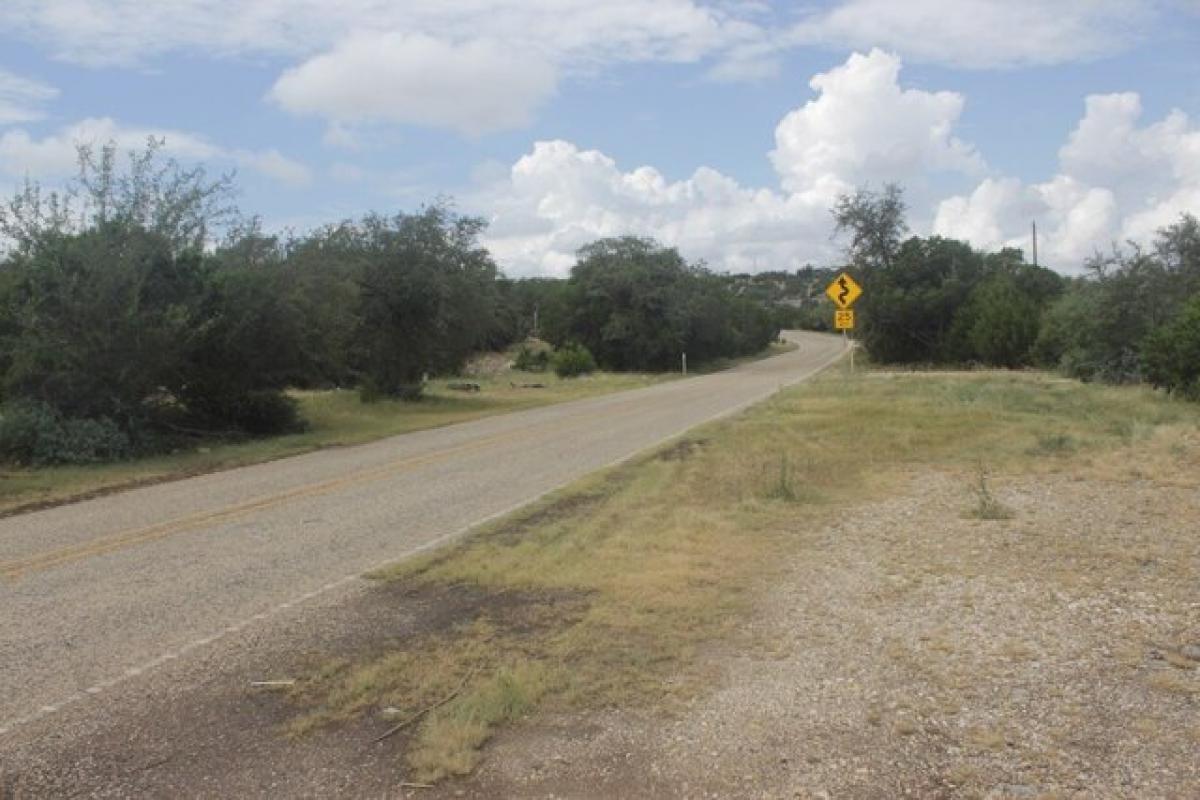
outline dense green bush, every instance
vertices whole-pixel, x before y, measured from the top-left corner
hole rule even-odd
[[[964,314],[967,326],[965,333],[971,356],[988,365],[1012,368],[1030,363],[1032,349],[1038,334],[1040,309],[1035,300],[1021,291],[1010,274],[999,274],[987,280],[974,290]]]
[[[779,333],[766,306],[732,293],[728,282],[699,266],[689,265],[677,251],[646,238],[624,237],[600,240],[582,248],[568,284],[569,338],[586,346],[594,354],[598,364],[613,370],[668,370],[676,367],[684,352],[693,364],[762,351]]]
[[[361,252],[363,267],[358,279],[360,300],[353,352],[357,373],[370,382],[373,391],[383,396],[410,399],[419,396],[425,374],[450,374],[461,368],[470,354],[486,344],[496,322],[498,271],[488,252],[478,242],[484,226],[482,220],[454,215],[445,206],[433,206],[418,214],[398,214],[391,217],[369,216],[351,232]]]
[[[568,343],[555,352],[552,360],[555,374],[562,378],[569,378],[591,373],[597,369],[597,364],[591,352],[585,346],[575,343]]]
[[[1146,379],[1154,386],[1188,399],[1200,401],[1200,293],[1191,299],[1175,319],[1152,332],[1146,339],[1142,348],[1142,361]]]
[[[19,401],[6,405],[0,413],[0,457],[22,465],[35,466],[62,464],[83,464],[117,460],[130,456],[133,450],[129,437],[109,418],[89,419],[65,418],[50,405],[39,401]]]
[[[513,365],[515,369],[528,372],[543,372],[548,369],[551,361],[552,351],[546,346],[534,347],[524,344],[518,350]]]

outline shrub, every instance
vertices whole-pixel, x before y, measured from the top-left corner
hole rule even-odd
[[[595,371],[597,365],[591,352],[583,345],[571,343],[562,347],[554,354],[553,365],[556,375],[563,378],[575,377]]]
[[[551,352],[546,348],[532,348],[527,345],[522,345],[518,351],[514,363],[514,368],[521,371],[532,372],[543,372],[550,366]]]
[[[0,456],[22,465],[39,466],[58,464],[83,464],[122,459],[131,455],[132,447],[129,437],[109,418],[75,419],[63,417],[48,404],[36,401],[21,401],[7,406],[0,417]]]
[[[279,391],[261,390],[249,392],[238,398],[229,410],[229,418],[241,430],[252,435],[263,436],[297,432],[304,429],[304,424],[299,415],[297,403],[293,398]]]
[[[1191,299],[1178,316],[1168,323],[1155,330],[1145,339],[1142,350],[1142,364],[1146,379],[1156,387],[1192,400],[1200,400],[1200,294]]]

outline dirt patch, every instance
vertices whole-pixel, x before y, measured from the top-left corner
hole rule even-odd
[[[684,438],[674,444],[662,449],[656,454],[656,458],[663,461],[685,461],[693,457],[700,450],[709,443],[709,439],[697,438]]]
[[[375,742],[393,721],[375,712],[356,715],[298,737],[286,735],[289,727],[306,709],[304,687],[252,688],[252,681],[307,676],[332,656],[365,661],[380,653],[422,646],[484,616],[511,636],[534,635],[539,619],[582,613],[586,600],[561,593],[489,593],[465,587],[417,588],[398,583],[376,585],[347,603],[326,607],[269,633],[270,642],[254,642],[248,658],[208,659],[190,669],[162,669],[153,679],[156,685],[127,690],[131,696],[101,698],[113,704],[111,715],[80,706],[78,720],[69,714],[50,717],[23,732],[21,745],[0,741],[0,799],[9,800],[44,797],[274,797],[393,796],[405,779],[404,754],[409,739],[403,734]]]
[[[1007,797],[1170,798],[1200,795],[1200,610],[1193,591],[1200,574],[1200,496],[1193,487],[1081,480],[1073,476],[992,479],[995,493],[1014,513],[1012,520],[977,520],[962,513],[973,505],[971,475],[932,473],[913,478],[906,495],[855,510],[827,527],[799,528],[786,579],[769,589],[745,636],[708,657],[724,676],[722,687],[676,717],[631,710],[543,717],[499,737],[476,776],[422,797],[796,797],[800,798]]]

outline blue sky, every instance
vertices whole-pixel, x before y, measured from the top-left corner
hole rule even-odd
[[[914,232],[953,235],[987,248],[1024,243],[1030,220],[1038,219],[1045,259],[1063,272],[1077,272],[1086,255],[1124,239],[1146,240],[1185,210],[1200,214],[1200,1],[843,0],[823,3],[770,3],[751,0],[442,0],[438,3],[373,0],[183,0],[156,4],[126,0],[5,0],[0,6],[0,191],[29,177],[54,186],[70,176],[74,143],[113,140],[133,148],[148,135],[163,135],[173,156],[237,173],[243,211],[261,215],[267,227],[307,227],[371,211],[411,210],[442,195],[491,222],[487,243],[510,274],[564,274],[577,247],[602,235],[649,234],[721,269],[761,270],[835,261],[828,209],[838,194],[865,183],[900,182],[906,187]]]

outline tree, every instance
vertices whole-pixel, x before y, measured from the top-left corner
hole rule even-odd
[[[962,340],[954,331],[956,318],[984,274],[983,257],[965,243],[936,236],[925,239],[914,237],[903,243],[889,268],[873,272],[857,307],[861,312],[860,336],[871,357],[883,363],[926,363],[959,360],[970,357],[955,343]]]
[[[625,237],[598,241],[579,250],[580,260],[572,271],[568,293],[570,312],[569,337],[584,344],[606,368],[621,370],[666,370],[675,368],[684,352],[692,363],[756,352],[767,346],[779,332],[766,306],[731,292],[729,282],[700,266],[689,265],[675,249],[667,248],[650,239]]]
[[[629,236],[597,241],[580,249],[578,262],[571,272],[571,312],[570,335],[590,350],[602,366],[618,370],[670,369],[678,362],[686,342],[688,330],[686,311],[681,302],[690,273],[686,263],[676,250],[663,247],[650,239]]]
[[[486,223],[479,219],[455,215],[443,204],[436,204],[417,214],[398,214],[392,217],[368,216],[356,231],[363,266],[358,276],[360,305],[358,326],[354,336],[356,364],[366,383],[365,396],[380,395],[416,400],[421,394],[423,375],[452,372],[460,368],[470,353],[482,344],[495,325],[497,269],[488,252],[477,243]]]
[[[1200,294],[1196,294],[1184,306],[1181,312],[1170,322],[1151,332],[1144,342],[1142,348],[1142,360],[1146,378],[1152,385],[1191,400],[1200,401]]]
[[[1075,377],[1113,382],[1135,382],[1143,379],[1143,342],[1150,333],[1168,324],[1200,289],[1200,225],[1193,216],[1184,213],[1178,222],[1160,230],[1151,249],[1146,250],[1132,243],[1125,248],[1115,247],[1110,254],[1098,255],[1087,262],[1087,278],[1072,283],[1067,293],[1052,305],[1045,317],[1035,350],[1042,361]]]
[[[78,176],[63,192],[43,192],[41,186],[27,180],[22,190],[0,208],[0,240],[8,239],[17,253],[28,254],[45,239],[106,227],[125,230],[139,229],[165,240],[172,252],[199,251],[211,242],[218,230],[237,221],[238,213],[232,202],[234,191],[232,174],[210,180],[203,166],[184,168],[176,160],[162,156],[165,139],[151,136],[142,151],[129,151],[125,170],[119,168],[115,141],[104,144],[97,152],[90,144],[77,146]]]
[[[1021,290],[1011,275],[1000,273],[982,283],[972,294],[969,313],[970,319],[967,338],[975,357],[989,365],[1012,368],[1028,364],[1030,351],[1038,335],[1039,308],[1035,300]]]
[[[895,261],[908,226],[905,218],[907,211],[902,188],[895,183],[887,183],[881,192],[876,192],[867,187],[861,187],[852,194],[844,194],[838,198],[832,211],[835,222],[835,235],[849,233],[850,239],[846,251],[852,266],[861,271],[868,280],[871,273],[891,267]]]
[[[118,171],[114,144],[95,152],[80,147],[80,177],[64,192],[46,194],[30,183],[0,212],[0,231],[11,244],[0,282],[0,378],[6,403],[22,413],[4,415],[6,441],[23,443],[21,447],[36,460],[94,460],[98,453],[150,451],[170,446],[182,431],[278,432],[296,424],[295,409],[280,391],[295,360],[288,355],[296,321],[279,289],[278,270],[266,271],[250,238],[216,258],[206,252],[215,230],[230,223],[230,180],[207,181],[202,169],[185,169],[161,156],[162,141],[151,139],[142,153],[130,154],[127,170]]]

